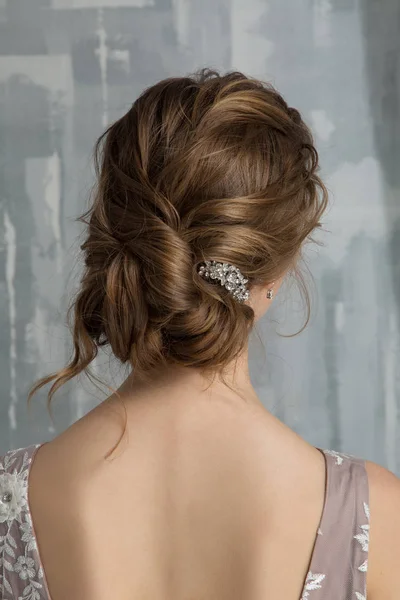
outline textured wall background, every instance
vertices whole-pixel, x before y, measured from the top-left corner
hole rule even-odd
[[[0,0],[0,451],[50,438],[95,405],[105,394],[83,382],[67,386],[54,405],[55,427],[46,415],[44,394],[33,401],[31,412],[26,409],[27,390],[36,377],[60,367],[69,353],[69,336],[64,326],[66,305],[80,271],[76,265],[79,230],[73,219],[83,210],[92,179],[90,156],[93,143],[105,125],[125,111],[144,87],[166,76],[186,73],[204,65],[225,70],[235,68],[275,83],[291,104],[299,108],[313,128],[332,199],[321,249],[309,249],[309,265],[316,281],[311,324],[299,337],[284,339],[276,333],[292,333],[302,324],[303,310],[292,285],[280,293],[272,313],[259,325],[267,356],[255,340],[251,365],[255,385],[268,407],[313,444],[357,454],[381,463],[400,474],[400,200],[400,6],[397,0],[123,0]],[[96,370],[104,374],[110,362],[106,354],[97,361]],[[112,375],[117,382],[123,372],[111,361]]]

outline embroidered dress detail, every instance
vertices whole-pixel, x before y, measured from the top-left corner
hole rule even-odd
[[[301,600],[367,600],[366,579],[369,536],[369,489],[365,461],[350,455],[331,450],[318,449],[325,455],[326,469],[326,490],[324,506],[320,524],[317,533],[308,574],[305,581]]]
[[[321,584],[325,578],[325,574],[313,574],[310,570],[307,575],[306,581],[301,600],[305,600],[310,597],[310,591],[323,588]]]
[[[9,451],[0,459],[0,596],[2,600],[50,600],[40,560],[28,503],[28,484],[29,468],[35,452],[40,445],[33,445],[28,447]]]
[[[367,600],[366,580],[368,561],[369,539],[369,491],[367,474],[364,460],[331,450],[320,450],[324,455],[326,467],[326,489],[324,506],[319,526],[316,533],[314,547],[300,600]],[[33,445],[10,451],[0,458],[0,600],[51,600],[49,591],[40,557],[29,505],[28,494],[29,471],[36,452],[40,445]]]
[[[353,536],[358,540],[361,545],[363,552],[368,553],[369,547],[369,520],[370,515],[369,508],[368,504],[364,502],[364,512],[368,523],[363,524],[358,526],[362,529],[362,533]],[[363,562],[358,568],[361,572],[367,572],[368,559],[366,558]]]

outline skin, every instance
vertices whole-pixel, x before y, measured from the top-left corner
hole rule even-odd
[[[29,500],[40,551],[52,600],[134,600],[263,600],[270,598],[296,600],[300,598],[322,512],[325,492],[325,462],[322,454],[275,417],[263,405],[250,381],[247,347],[235,365],[229,365],[225,378],[240,396],[217,379],[205,390],[208,381],[193,369],[175,368],[158,372],[149,384],[138,384],[131,375],[115,393],[49,443],[39,448],[30,473]],[[400,480],[390,472],[375,463],[366,462],[370,485],[371,531],[368,578],[368,600],[397,600],[400,596],[400,585],[396,569],[400,556]],[[269,286],[253,288],[250,299],[258,320],[274,301],[265,298]],[[127,432],[110,459],[104,459],[120,438],[125,416],[121,400],[126,408]],[[281,279],[274,284],[275,295],[281,284]]]

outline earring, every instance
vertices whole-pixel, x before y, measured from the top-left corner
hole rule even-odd
[[[271,288],[267,290],[267,294],[266,295],[267,299],[273,299],[274,293],[273,288],[272,290],[273,285]],[[272,284],[275,285],[275,284],[276,283]]]

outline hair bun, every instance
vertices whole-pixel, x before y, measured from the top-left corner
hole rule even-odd
[[[249,291],[256,284],[274,281],[295,264],[303,242],[318,224],[327,202],[326,190],[318,176],[318,158],[310,132],[296,109],[290,108],[274,87],[235,72],[220,76],[215,71],[205,70],[193,76],[166,79],[144,91],[127,113],[107,129],[96,144],[96,164],[98,182],[91,208],[83,218],[87,226],[87,237],[83,245],[86,267],[74,309],[74,357],[66,369],[45,380],[54,382],[49,396],[61,385],[88,367],[102,345],[109,345],[121,362],[130,362],[138,378],[145,377],[161,364],[175,364],[200,368],[221,369],[239,355],[246,343],[255,316],[250,303],[236,301],[227,285],[211,285],[197,273],[197,266],[207,258],[234,265],[244,274]]]

